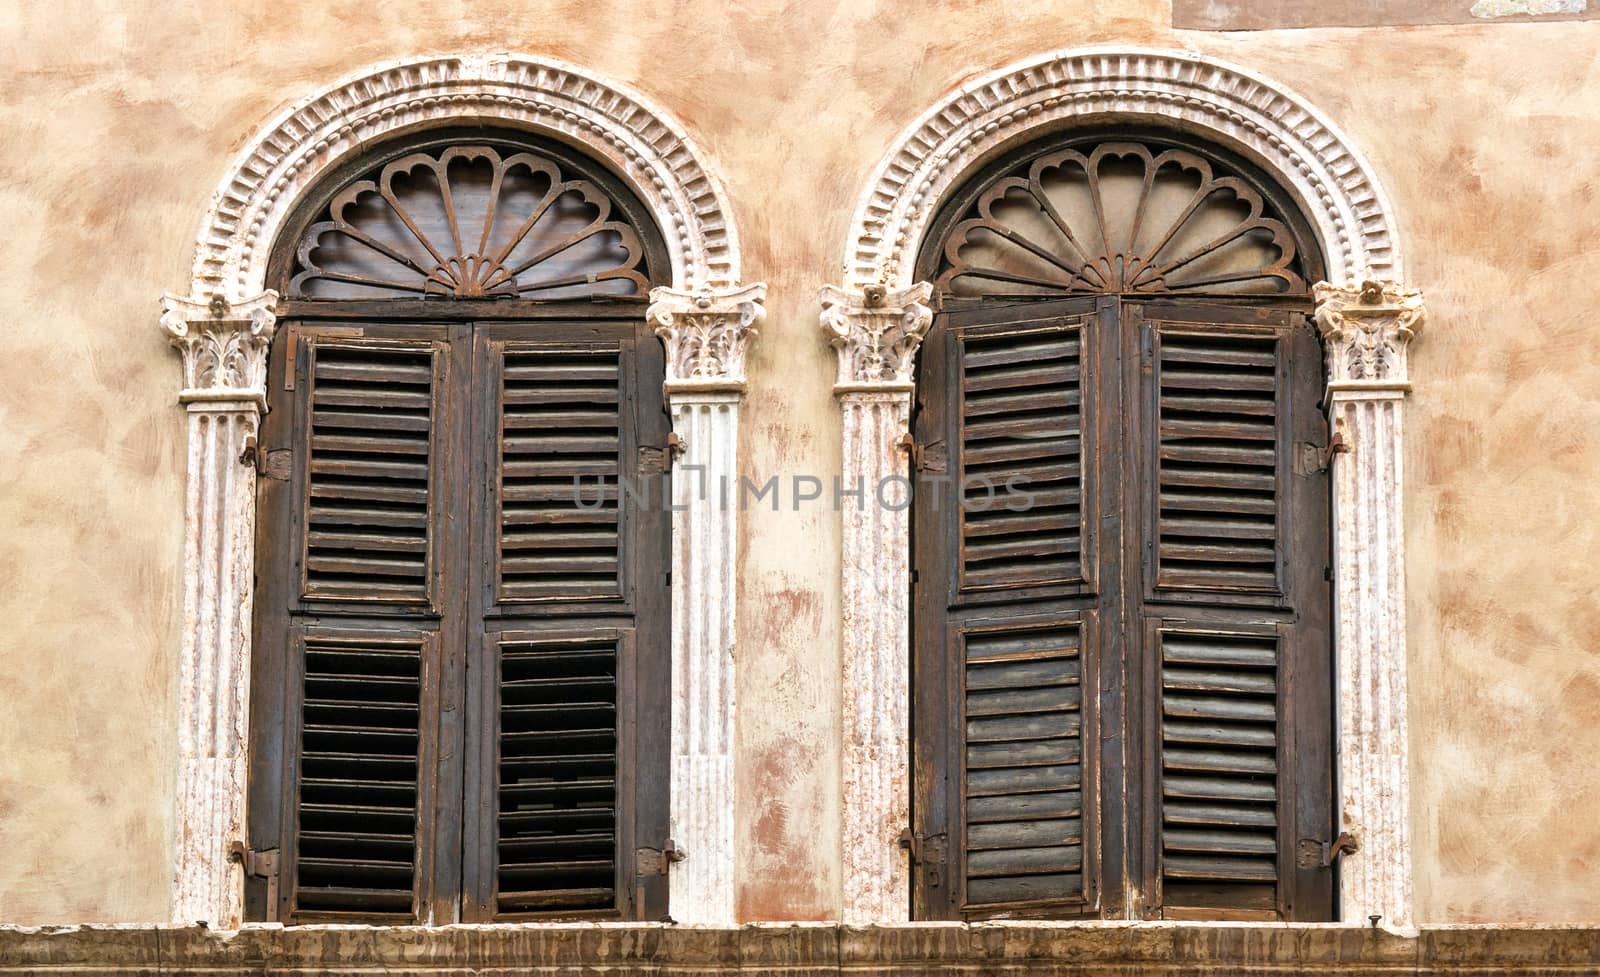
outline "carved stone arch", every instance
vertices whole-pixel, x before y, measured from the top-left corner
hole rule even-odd
[[[954,91],[905,130],[873,172],[855,210],[844,260],[844,284],[858,289],[873,283],[902,288],[912,284],[917,247],[945,196],[978,167],[1008,149],[1052,130],[1103,120],[1148,118],[1197,133],[1249,158],[1292,193],[1323,243],[1329,280],[1342,283],[1364,276],[1402,281],[1401,256],[1393,209],[1367,161],[1325,116],[1289,89],[1227,62],[1185,52],[1116,48],[1090,48],[1051,53],[993,72]]]
[[[1339,820],[1362,850],[1341,862],[1341,918],[1355,924],[1374,914],[1399,927],[1412,924],[1407,738],[1401,423],[1410,344],[1423,320],[1421,295],[1405,285],[1395,213],[1370,164],[1327,117],[1288,88],[1225,61],[1186,52],[1123,48],[1091,48],[1056,52],[1014,64],[952,90],[902,132],[870,176],[855,213],[843,259],[843,287],[826,286],[821,294],[823,332],[840,356],[837,391],[844,417],[844,482],[875,484],[909,475],[905,450],[916,349],[931,320],[932,286],[915,278],[922,241],[947,198],[985,165],[1022,144],[1069,127],[1138,123],[1182,130],[1239,154],[1287,190],[1320,241],[1328,280],[1313,286],[1316,318],[1326,343],[1329,410],[1333,433],[1335,634]],[[906,919],[909,863],[896,842],[909,821],[908,538],[906,514],[858,504],[843,511],[844,919],[860,923]]]
[[[176,922],[236,926],[242,911],[242,871],[268,863],[242,850],[255,527],[256,431],[265,403],[265,357],[275,328],[278,294],[265,288],[272,246],[304,194],[372,141],[445,126],[486,123],[533,132],[565,142],[609,169],[638,195],[665,239],[672,284],[653,289],[646,315],[667,347],[666,394],[686,463],[730,479],[736,472],[737,417],[744,384],[744,349],[763,317],[764,284],[741,282],[738,239],[725,194],[703,155],[678,123],[630,88],[553,59],[509,54],[471,54],[390,62],[357,73],[285,109],[268,122],[233,160],[200,224],[188,293],[163,296],[161,325],[184,359],[179,402],[187,407],[189,426],[184,555],[184,610],[179,679],[179,739],[171,913]],[[732,922],[733,583],[722,569],[735,563],[733,515],[676,478],[674,529],[672,832],[676,843],[697,856],[673,864],[672,915],[683,922]],[[678,605],[689,592],[721,610],[715,615],[688,614]],[[707,528],[692,535],[681,530],[688,520]],[[688,682],[726,691],[714,698]]]

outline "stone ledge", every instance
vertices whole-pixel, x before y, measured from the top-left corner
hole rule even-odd
[[[717,977],[734,974],[791,977],[904,976],[958,973],[1023,977],[1066,974],[1103,977],[1284,977],[1288,975],[1600,975],[1600,927],[1441,926],[1405,931],[1324,924],[1063,923],[992,923],[849,927],[832,924],[758,924],[727,928],[622,923],[405,927],[252,925],[233,932],[191,927],[125,925],[40,927],[0,926],[0,975],[207,975],[211,977],[280,974],[484,975],[491,977],[530,974],[567,977]]]

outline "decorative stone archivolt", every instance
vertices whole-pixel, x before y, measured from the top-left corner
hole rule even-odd
[[[467,120],[544,132],[581,146],[628,180],[658,221],[671,258],[673,286],[692,289],[729,287],[739,281],[738,243],[723,190],[682,128],[640,95],[556,60],[503,54],[479,54],[393,62],[361,73],[290,108],[275,118],[235,161],[202,225],[193,272],[195,295],[221,294],[234,302],[264,289],[267,256],[295,199],[334,163],[359,147],[390,134]]]
[[[739,284],[738,243],[722,190],[681,128],[637,94],[557,61],[510,55],[472,55],[396,62],[362,73],[284,111],[236,159],[201,226],[189,294],[163,298],[162,325],[185,358],[181,401],[189,410],[184,586],[185,627],[180,656],[180,752],[174,830],[173,921],[231,927],[241,922],[248,694],[255,542],[255,436],[266,401],[265,370],[278,295],[265,289],[268,256],[300,194],[363,146],[384,137],[460,122],[531,130],[575,144],[630,183],[666,238],[672,285],[654,290],[650,312],[669,348],[669,407],[688,460],[712,483],[737,477],[736,438],[745,348],[761,318],[764,286]],[[670,913],[681,922],[733,922],[732,805],[734,514],[685,495],[694,485],[676,478],[679,509],[673,516],[673,670],[676,677],[673,711],[672,833],[686,859],[673,863]],[[441,278],[439,291],[471,292]],[[688,608],[714,607],[714,615],[688,614]],[[707,681],[727,695],[701,694]]]
[[[1401,257],[1390,205],[1366,161],[1336,127],[1299,96],[1247,70],[1216,59],[1185,52],[1133,49],[1090,48],[1052,53],[991,73],[949,94],[905,131],[875,170],[855,212],[845,258],[845,285],[858,289],[873,283],[905,288],[913,279],[916,254],[928,225],[945,196],[978,165],[1014,145],[1053,128],[1100,119],[1143,116],[1203,134],[1248,156],[1293,192],[1323,241],[1330,281],[1343,282],[1362,269],[1387,280],[1402,278]]]
[[[1393,212],[1369,165],[1335,127],[1297,95],[1240,67],[1185,52],[1089,48],[1055,53],[1005,68],[955,90],[904,131],[876,169],[857,209],[844,259],[844,287],[822,290],[823,333],[839,353],[845,477],[873,483],[905,474],[904,444],[915,351],[924,329],[888,331],[897,314],[917,320],[932,286],[915,281],[917,254],[940,205],[978,167],[1017,144],[1072,124],[1139,118],[1192,131],[1247,156],[1294,193],[1322,243],[1329,280],[1314,287],[1318,323],[1327,344],[1330,416],[1347,449],[1334,457],[1336,679],[1338,683],[1340,827],[1356,837],[1361,850],[1341,861],[1341,917],[1355,924],[1379,914],[1388,925],[1410,926],[1413,919],[1409,828],[1401,415],[1408,384],[1407,349],[1423,317],[1420,293],[1404,286]],[[909,916],[906,855],[896,847],[899,831],[910,824],[905,735],[908,711],[906,601],[910,546],[903,513],[845,511],[843,519],[844,660],[844,920],[849,923],[898,922]]]

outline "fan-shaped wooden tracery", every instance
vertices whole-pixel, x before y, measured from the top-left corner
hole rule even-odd
[[[294,298],[343,299],[424,297],[557,299],[643,295],[649,290],[642,236],[604,187],[549,157],[527,150],[504,153],[489,145],[456,145],[440,150],[416,152],[390,162],[337,192],[320,219],[308,227],[298,244],[296,270],[288,291]]]
[[[1048,151],[1006,170],[980,191],[944,238],[937,282],[941,291],[956,296],[997,295],[1025,296],[1076,293],[1168,293],[1305,294],[1305,276],[1293,233],[1262,192],[1222,166],[1187,150],[1122,141]]]

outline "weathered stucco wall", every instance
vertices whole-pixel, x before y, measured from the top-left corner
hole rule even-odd
[[[1429,329],[1414,353],[1407,459],[1416,861],[1422,921],[1600,921],[1600,774],[1600,606],[1590,568],[1600,547],[1600,334],[1589,311],[1600,272],[1600,204],[1593,150],[1600,142],[1600,22],[1232,33],[1173,32],[1167,1],[1020,0],[1002,5],[956,2],[526,2],[362,4],[329,0],[236,3],[23,0],[0,9],[0,174],[0,660],[0,922],[159,920],[167,913],[183,435],[176,359],[155,328],[156,294],[186,287],[194,226],[233,152],[278,108],[368,64],[401,56],[512,49],[563,58],[641,89],[681,121],[724,176],[744,242],[745,279],[770,282],[768,323],[754,353],[742,449],[749,475],[834,474],[839,465],[832,354],[817,337],[816,286],[838,279],[844,237],[859,188],[898,130],[962,79],[1051,48],[1096,43],[1166,44],[1221,55],[1296,87],[1363,147],[1396,202],[1408,251],[1408,278],[1428,295]],[[830,919],[838,906],[838,521],[825,503],[794,510],[749,512],[741,541],[738,861],[745,918]]]

